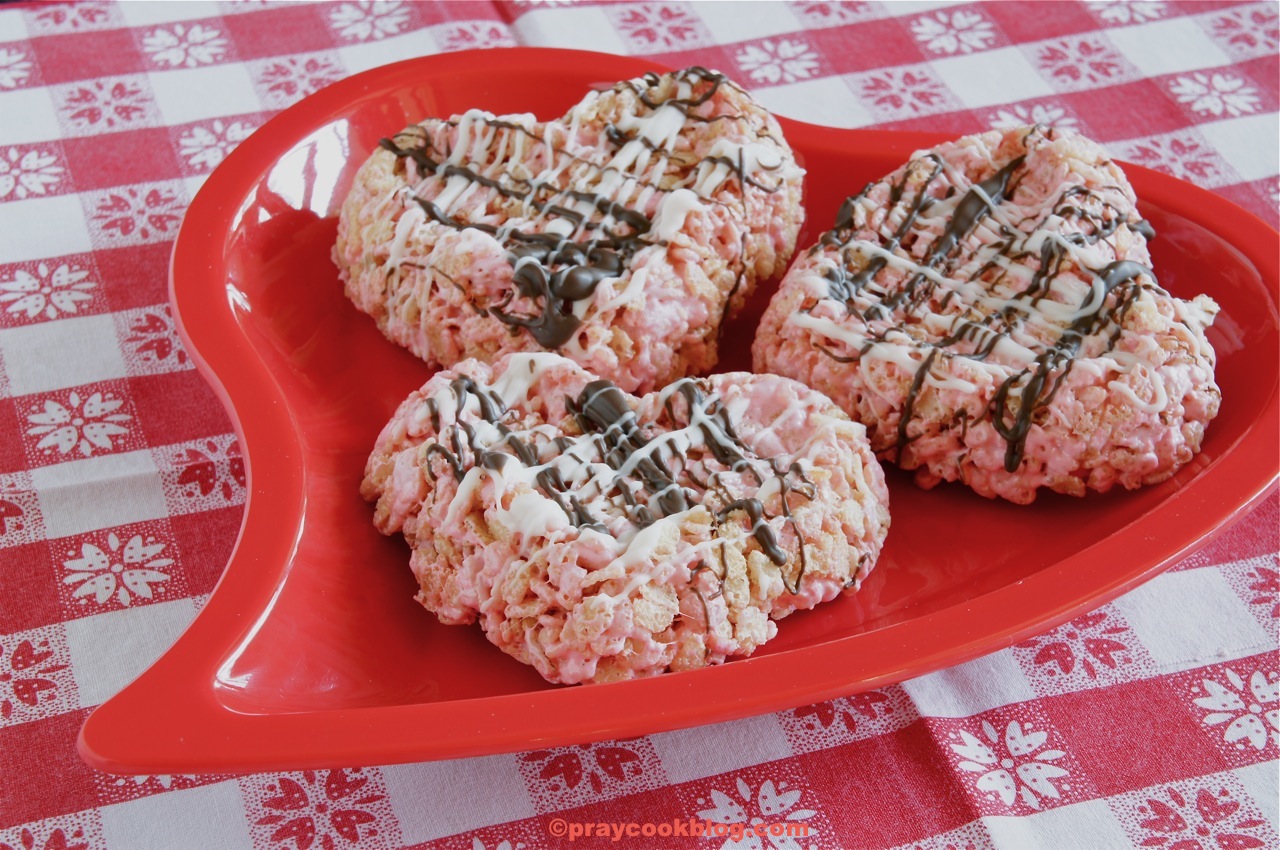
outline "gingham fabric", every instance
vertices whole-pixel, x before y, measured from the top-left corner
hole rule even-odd
[[[877,3],[369,3],[295,4],[184,2],[0,7],[0,849],[164,848],[547,848],[569,846],[813,848],[1277,848],[1280,669],[1277,664],[1279,511],[1274,497],[1194,557],[1111,604],[1004,652],[882,690],[737,722],[627,740],[446,762],[242,776],[109,776],[79,761],[74,738],[89,710],[124,686],[168,646],[201,608],[229,556],[243,511],[245,475],[231,423],[178,341],[166,303],[166,261],[186,204],[227,152],[279,109],[350,73],[418,54],[519,44],[586,48],[720,68],[782,114],[829,125],[961,132],[1038,120],[1078,129],[1106,143],[1114,154],[1211,188],[1275,225],[1278,195],[1276,3],[1141,2]],[[714,835],[570,840],[564,825],[679,822],[807,824],[808,837]]]

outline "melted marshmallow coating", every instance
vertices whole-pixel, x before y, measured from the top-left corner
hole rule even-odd
[[[428,119],[386,140],[360,170],[341,211],[334,255],[349,299],[374,318],[385,335],[429,362],[447,367],[471,357],[490,362],[515,351],[554,350],[629,391],[646,391],[716,365],[720,323],[739,309],[757,282],[781,274],[793,252],[803,216],[801,193],[803,176],[776,120],[741,89],[716,72],[693,67],[682,72],[641,77],[588,95],[562,118],[542,124],[529,114],[496,116],[476,109],[444,119]]]
[[[410,563],[420,585],[419,601],[447,624],[479,622],[490,641],[555,683],[612,681],[700,667],[748,654],[776,634],[775,620],[856,589],[875,563],[889,526],[888,497],[882,473],[861,428],[819,393],[785,378],[738,373],[683,380],[637,399],[557,354],[511,354],[492,366],[471,359],[437,375],[405,401],[380,435],[367,467],[361,493],[376,504],[375,523],[384,534],[402,533],[413,551]]]
[[[1098,145],[1076,134],[1038,126],[974,135],[915,154],[910,162],[846,202],[834,226],[791,268],[766,312],[753,347],[755,369],[799,379],[826,394],[866,428],[878,456],[915,471],[917,483],[928,488],[942,481],[961,481],[983,495],[1029,504],[1040,488],[1076,495],[1122,486],[1130,489],[1166,479],[1199,451],[1206,425],[1218,412],[1220,394],[1213,377],[1215,355],[1204,334],[1219,309],[1206,295],[1187,301],[1169,295],[1156,282],[1146,244],[1153,231],[1137,212],[1135,195],[1123,173]]]

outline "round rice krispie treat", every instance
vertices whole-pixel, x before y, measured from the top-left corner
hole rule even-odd
[[[472,357],[488,362],[515,351],[554,350],[628,391],[643,392],[716,365],[720,324],[740,307],[757,281],[781,274],[792,254],[803,215],[801,196],[803,174],[774,117],[722,74],[699,68],[623,81],[607,91],[590,93],[562,118],[542,124],[529,114],[496,116],[479,110],[411,126],[383,144],[361,168],[341,211],[334,257],[349,296],[393,340],[433,364],[447,367]]]
[[[856,589],[876,561],[889,526],[888,497],[882,472],[865,439],[865,431],[819,393],[786,378],[737,373],[683,379],[638,399],[554,353],[508,355],[492,366],[471,359],[435,376],[405,401],[382,432],[368,463],[361,493],[376,504],[375,523],[386,535],[402,531],[412,550],[410,564],[420,584],[419,601],[447,624],[479,622],[493,643],[555,683],[603,682],[701,667],[748,654],[776,634],[775,620]]]
[[[1219,308],[1206,295],[1184,302],[1159,288],[1146,243],[1155,234],[1136,209],[1134,192],[1119,167],[1093,142],[1070,132],[1037,126],[982,133],[916,153],[906,165],[847,200],[831,230],[790,269],[763,320],[753,347],[755,369],[793,377],[825,393],[866,428],[878,456],[915,471],[920,486],[959,480],[983,495],[1029,504],[1041,487],[1072,495],[1159,482],[1192,459],[1221,400],[1213,375],[1215,355],[1204,334]]]

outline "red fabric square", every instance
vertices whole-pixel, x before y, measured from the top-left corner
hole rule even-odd
[[[815,30],[805,33],[805,38],[825,57],[835,73],[841,74],[893,66],[917,63],[926,58],[911,34],[905,22],[896,18],[864,22],[842,27]],[[851,49],[851,44],[857,44],[859,49]]]
[[[1035,0],[1011,0],[1010,2],[988,3],[982,5],[983,9],[1014,42],[1026,42],[1068,35],[1098,29],[1099,25],[1080,3],[1042,2]]]
[[[62,621],[58,603],[57,579],[50,569],[52,558],[50,544],[43,541],[14,547],[0,548],[0,559],[3,563],[5,593],[0,593],[0,634],[13,634]],[[4,503],[3,495],[0,495],[0,508]]]
[[[1221,0],[1175,0],[1166,4],[1170,11],[1176,14],[1188,15],[1209,12],[1221,11],[1225,8],[1240,4],[1225,2]]]
[[[796,757],[812,780],[815,808],[827,814],[839,835],[856,835],[869,846],[888,847],[906,843],[962,826],[974,817],[967,798],[947,768],[946,756],[938,752],[938,745],[925,721],[918,721],[895,732]],[[849,769],[849,765],[876,766],[874,770]]]
[[[130,30],[118,29],[47,36],[35,38],[30,41],[38,58],[45,83],[50,84],[135,73],[146,70]]]
[[[1057,98],[1079,114],[1088,115],[1089,129],[1093,139],[1103,143],[1133,138],[1136,134],[1153,135],[1172,131],[1187,126],[1189,122],[1183,111],[1163,87],[1151,80],[1141,80],[1093,90],[1061,93]],[[1135,126],[1134,114],[1142,115],[1141,126]]]
[[[129,378],[128,382],[139,422],[145,430],[148,445],[161,445],[225,433],[232,427],[222,406],[205,380],[193,370],[177,372]]]
[[[243,506],[234,505],[227,508],[171,517],[169,523],[173,537],[182,553],[182,565],[189,592],[193,595],[210,594],[229,562],[238,535],[243,515]]]
[[[1280,228],[1280,195],[1277,191],[1277,178],[1267,179],[1219,187],[1215,191],[1242,207],[1252,214],[1260,218],[1273,228]]]
[[[475,20],[502,20],[507,18],[501,13],[507,11],[507,4],[499,3],[478,3],[473,0],[440,0],[440,2],[410,4],[415,10],[419,25],[432,25],[448,21]],[[589,2],[578,5],[594,5]]]
[[[82,191],[146,182],[165,180],[180,176],[181,172],[167,130],[161,127],[134,130],[103,137],[90,137],[68,138],[62,142],[77,187]]]
[[[323,17],[329,7],[324,4],[287,4],[286,6],[227,16],[223,19],[240,57],[246,60],[250,59],[328,49],[335,45],[335,39]],[[287,34],[287,43],[281,37]]]
[[[1202,731],[1189,698],[1181,694],[1169,676],[1114,685],[1102,690],[1089,690],[1041,700],[1039,704],[1069,744],[1070,753],[1077,762],[1088,767],[1090,778],[1100,795],[1109,796],[1161,782],[1225,770],[1229,766],[1208,735]]]
[[[1264,99],[1258,111],[1276,111],[1277,94],[1280,89],[1280,55],[1271,55],[1242,62],[1234,66],[1234,70],[1246,75],[1257,85],[1260,91],[1271,96]]]
[[[5,778],[0,784],[0,825],[21,824],[95,807],[100,803],[96,787],[99,775],[78,757],[76,742],[80,728],[89,710],[77,710],[51,717],[11,726],[0,728],[0,776]]]
[[[28,468],[23,447],[24,441],[22,424],[26,419],[19,419],[16,400],[10,398],[0,398],[0,473],[12,472]]]
[[[163,242],[97,251],[94,256],[100,275],[99,280],[112,309],[123,310],[161,304],[168,300],[168,261],[173,248],[171,243]]]

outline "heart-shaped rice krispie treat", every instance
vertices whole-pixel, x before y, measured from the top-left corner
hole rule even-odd
[[[379,437],[367,467],[361,493],[376,504],[375,523],[386,534],[402,532],[410,545],[420,602],[447,624],[479,621],[490,641],[555,683],[602,682],[701,667],[749,653],[776,634],[775,620],[856,589],[875,563],[890,523],[884,476],[865,439],[865,431],[820,394],[790,379],[742,373],[683,379],[638,399],[555,354],[511,354],[491,366],[472,359],[437,375],[405,401]]]
[[[428,362],[448,367],[472,356],[490,363],[510,352],[554,350],[629,391],[644,391],[715,366],[721,323],[740,307],[756,282],[781,273],[791,256],[803,217],[802,174],[775,118],[724,75],[699,68],[623,81],[607,91],[590,93],[561,119],[542,123],[529,114],[496,116],[476,109],[447,119],[427,119],[390,139],[362,166],[341,212],[334,256],[351,301],[374,318],[384,333]]]
[[[866,428],[877,454],[915,472],[918,484],[960,480],[979,493],[1028,504],[1042,487],[1074,495],[1153,483],[1168,478],[1198,452],[1206,425],[1218,412],[1220,393],[1214,381],[1215,353],[1204,335],[1218,308],[1206,295],[1185,302],[1158,286],[1146,244],[1154,232],[1137,211],[1134,193],[1124,174],[1098,145],[1074,133],[1040,126],[972,135],[916,154],[902,167],[846,202],[831,230],[790,269],[762,322],[753,348],[755,369],[793,377],[827,394]]]

